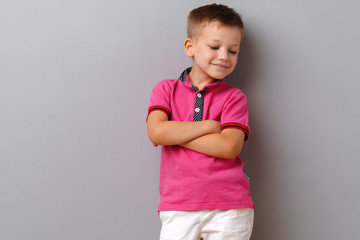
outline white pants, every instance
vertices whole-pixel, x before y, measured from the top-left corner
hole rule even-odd
[[[160,211],[160,218],[162,222],[161,234],[160,235],[160,240],[201,240],[199,239],[208,240],[249,240],[251,235],[254,217],[254,209],[233,209],[229,210],[217,210],[195,211]]]

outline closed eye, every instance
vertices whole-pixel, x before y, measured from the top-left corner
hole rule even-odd
[[[232,54],[237,54],[237,52],[235,51],[228,51]]]
[[[210,48],[214,50],[218,50],[219,48],[220,47],[213,46],[209,46]]]

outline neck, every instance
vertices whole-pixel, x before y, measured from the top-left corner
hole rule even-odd
[[[194,68],[190,71],[189,76],[190,80],[193,86],[195,86],[199,89],[201,89],[207,85],[214,83],[218,80],[213,78],[203,73],[201,73],[195,69]]]

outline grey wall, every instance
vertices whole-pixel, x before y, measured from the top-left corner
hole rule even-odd
[[[151,88],[161,79],[178,77],[179,73],[192,62],[184,56],[182,45],[185,34],[186,15],[192,9],[209,1],[124,1],[14,0],[0,3],[0,239],[8,240],[73,239],[157,239],[161,225],[156,212],[158,200],[159,149],[154,149],[147,139],[145,121]],[[242,13],[247,28],[237,69],[229,78],[229,83],[242,89],[248,95],[252,133],[241,154],[246,163],[247,174],[251,177],[253,198],[257,207],[253,240],[326,240],[353,239],[360,234],[358,224],[360,193],[356,184],[359,180],[359,138],[360,98],[359,49],[360,35],[358,29],[360,4],[355,1],[316,0],[238,1],[222,1]]]

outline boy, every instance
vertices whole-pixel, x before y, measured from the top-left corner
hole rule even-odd
[[[241,41],[244,31],[242,19],[238,13],[224,5],[212,4],[197,8],[191,11],[188,17],[188,36],[184,42],[185,54],[193,60],[193,67],[185,70],[178,79],[171,79],[160,81],[154,88],[151,95],[147,121],[148,135],[154,146],[162,145],[160,177],[160,192],[161,198],[158,210],[162,222],[162,226],[160,239],[175,240],[180,239],[191,240],[195,239],[214,240],[233,239],[248,240],[251,234],[254,214],[254,206],[249,191],[250,184],[242,169],[243,163],[239,156],[243,143],[248,137],[249,133],[246,97],[242,91],[226,84],[224,78],[232,72],[236,65]]]

